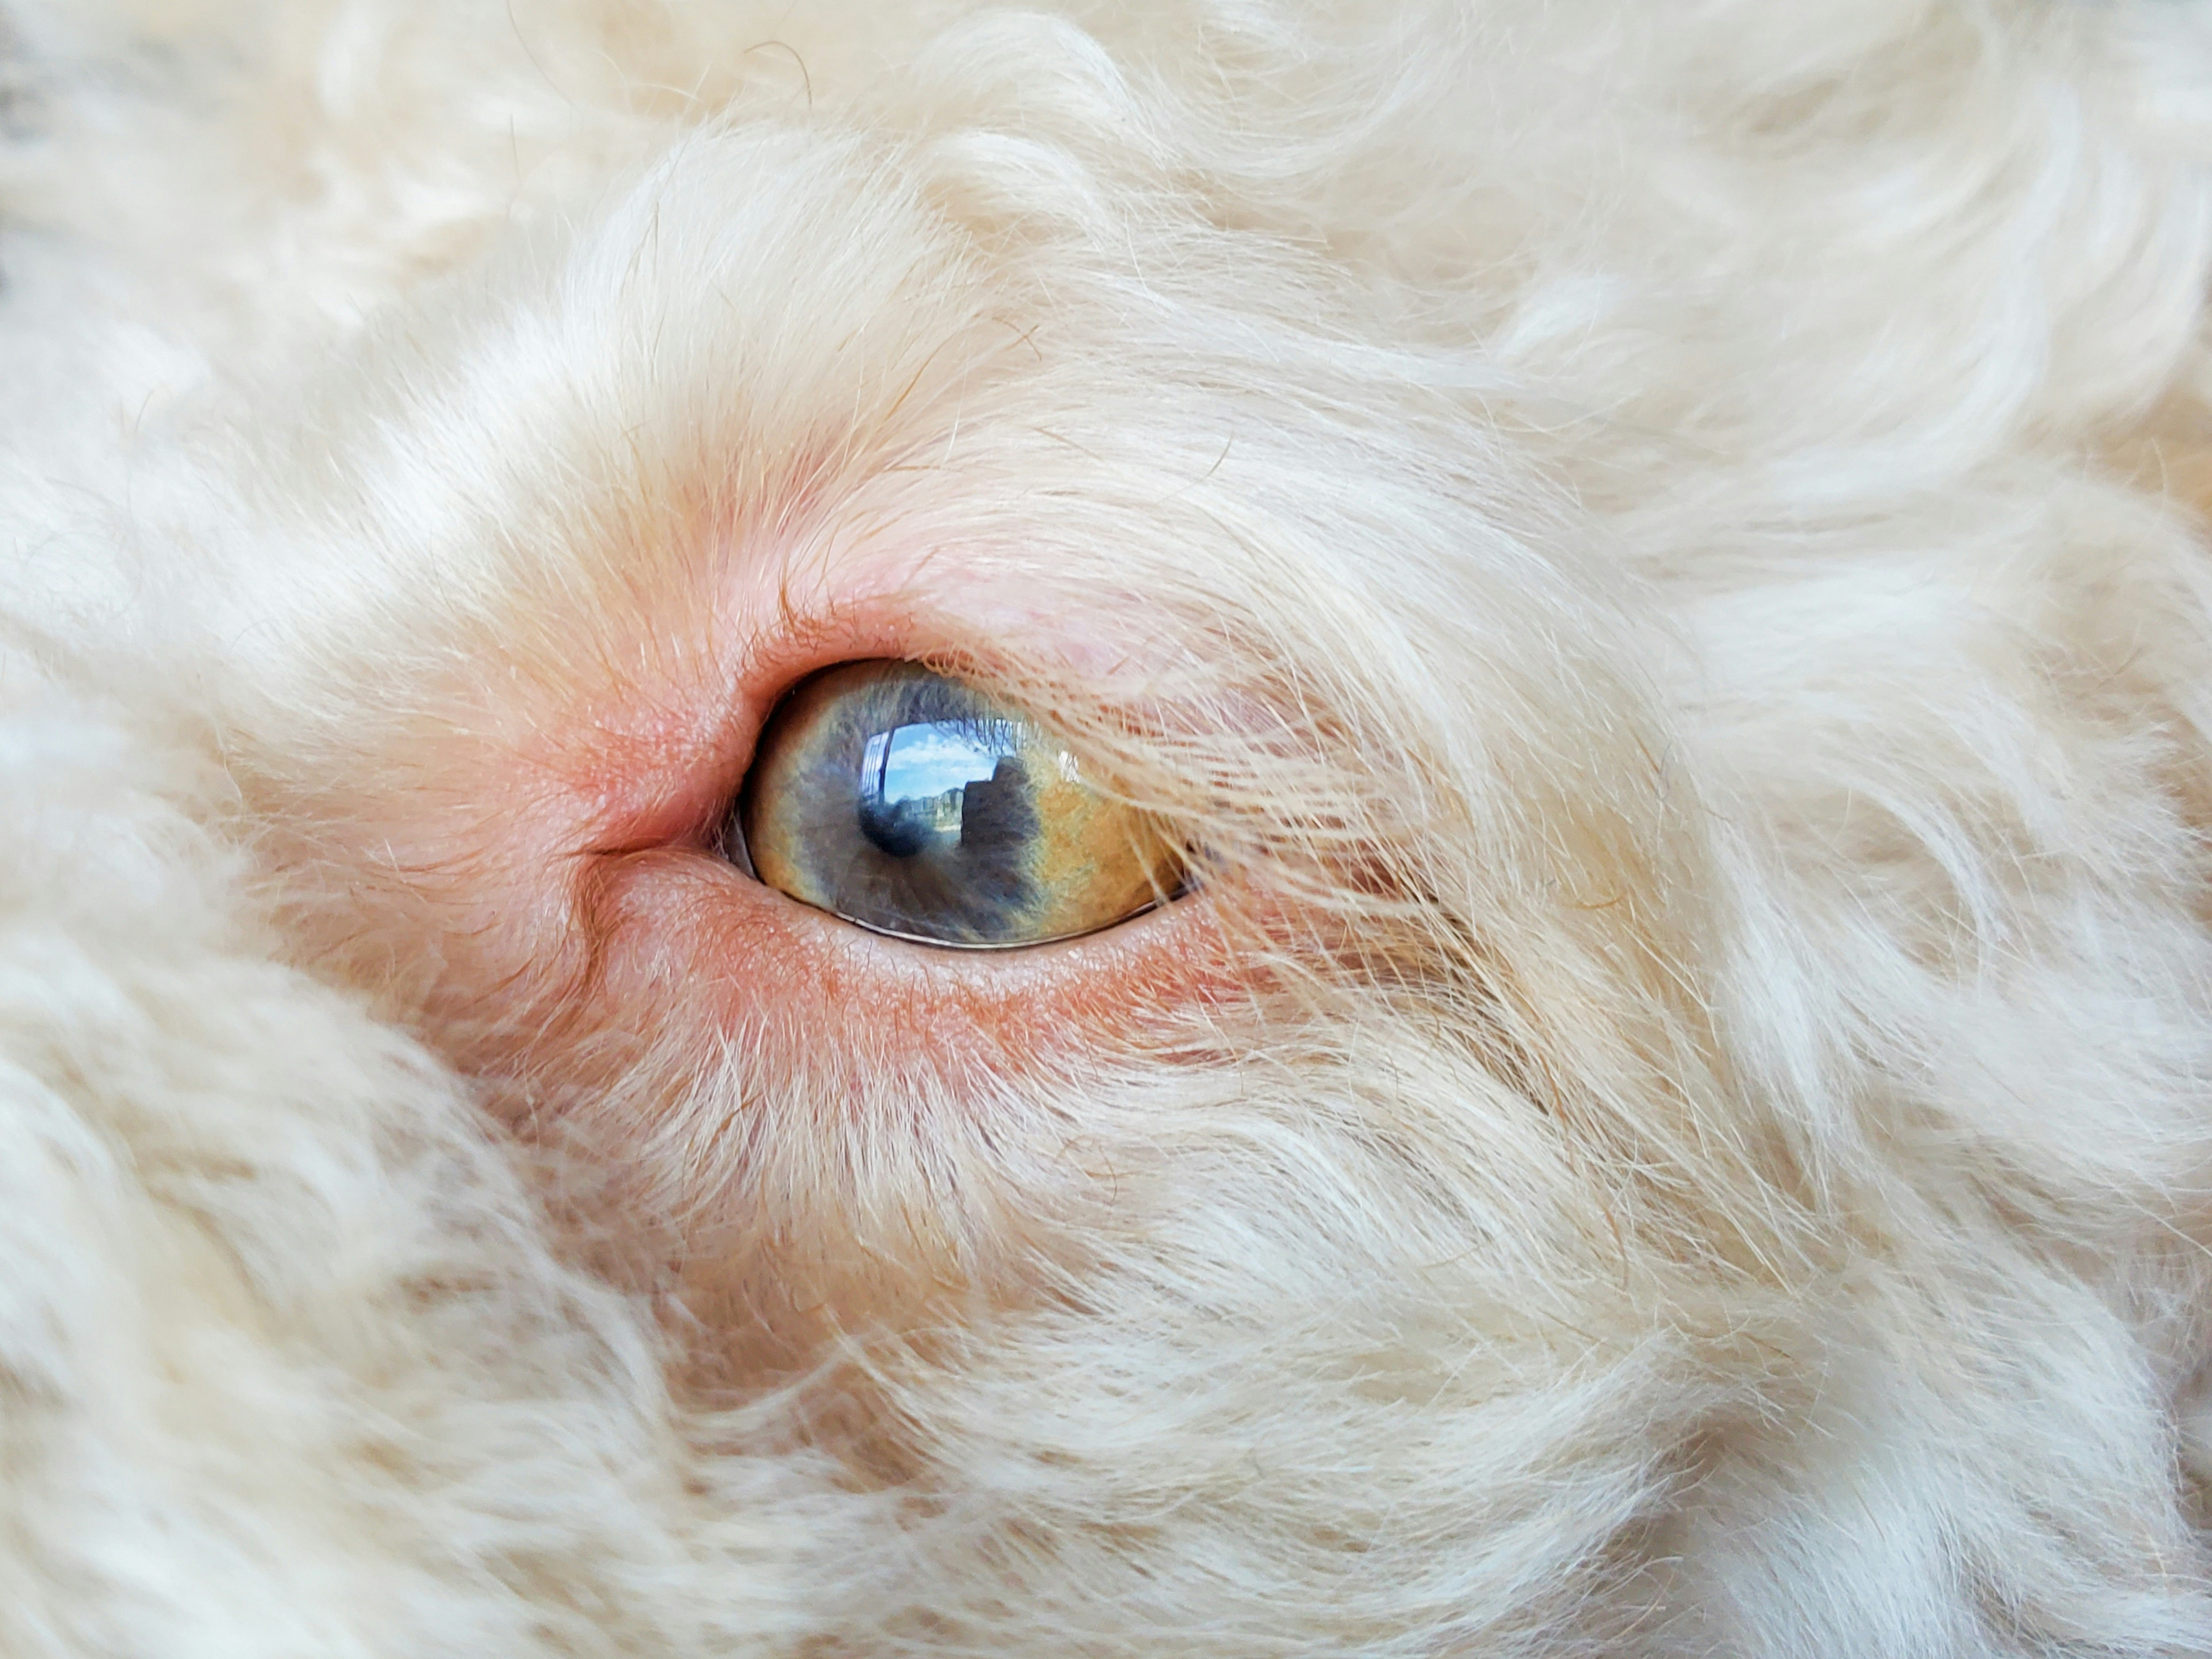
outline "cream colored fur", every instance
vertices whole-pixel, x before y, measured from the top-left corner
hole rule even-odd
[[[2212,6],[2187,0],[1142,0],[1018,11],[952,0],[5,0],[0,201],[0,1651],[10,1655],[1727,1655],[1840,1659],[2212,1653],[2212,590],[2198,499],[2212,493]],[[892,653],[932,659],[1035,708],[1197,849],[1199,892],[1113,936],[990,962],[891,947],[799,915],[653,824],[735,788],[758,701],[818,661]]]

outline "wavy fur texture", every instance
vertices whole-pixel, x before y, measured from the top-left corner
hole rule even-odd
[[[6,0],[0,76],[0,1650],[12,1655],[1686,1656],[1937,1659],[2212,1653],[2212,6],[2192,0],[1103,0],[1023,9],[943,0]],[[1036,710],[1194,849],[1194,896],[1095,940],[986,960],[873,941],[766,895],[700,844],[776,690],[819,663],[878,654],[927,659]]]

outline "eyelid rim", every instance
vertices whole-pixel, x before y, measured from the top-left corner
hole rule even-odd
[[[1159,910],[1185,890],[1180,884],[1170,899],[1157,899],[1135,910],[1091,927],[1042,938],[1010,941],[977,941],[948,940],[902,933],[805,903],[762,882],[761,886],[787,902],[812,910],[835,921],[876,936],[942,951],[967,954],[1018,952],[1091,938],[1128,924]]]

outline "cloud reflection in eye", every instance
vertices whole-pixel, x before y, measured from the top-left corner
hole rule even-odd
[[[936,944],[991,947],[1040,943],[1109,927],[1174,895],[1182,878],[1173,851],[1150,818],[1087,787],[1073,754],[1034,724],[976,690],[908,662],[878,661],[845,665],[806,680],[769,718],[732,825],[760,879],[794,898],[875,931]]]
[[[889,851],[885,838],[901,822],[923,823],[957,847],[967,803],[968,786],[992,781],[1020,749],[1019,730],[1012,720],[961,722],[933,721],[905,725],[868,738],[861,764],[860,817],[864,831]]]

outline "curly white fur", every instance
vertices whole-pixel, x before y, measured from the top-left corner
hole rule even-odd
[[[2203,1484],[2212,1468],[2212,594],[2198,507],[2212,498],[2212,4],[2096,0],[1128,0],[1018,11],[956,0],[7,0],[0,100],[0,1650],[38,1656],[350,1653],[2005,1656],[2212,1653]],[[926,656],[1035,708],[1199,849],[1201,890],[1171,913],[1028,964],[930,957],[798,921],[650,824],[743,775],[745,702],[836,653]]]

